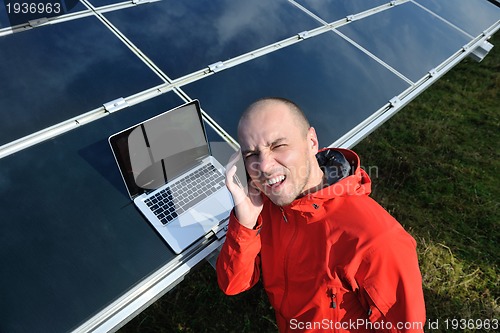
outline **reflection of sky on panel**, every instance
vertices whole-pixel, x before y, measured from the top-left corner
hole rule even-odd
[[[294,100],[303,108],[318,133],[322,145],[327,146],[351,129],[395,96],[408,87],[406,83],[333,33],[326,33],[230,69],[221,72],[183,87],[190,96],[200,100],[204,109],[231,135],[236,138],[235,130],[240,114],[249,103],[258,98],[268,96],[281,96]]]
[[[0,29],[3,28],[10,26],[9,20],[7,14],[6,8],[4,4],[4,1],[0,1]]]
[[[317,27],[320,24],[285,0],[274,1],[260,0],[256,1],[238,0],[191,0],[187,1],[163,1],[105,14],[105,16],[170,77],[176,78],[204,68],[213,63],[225,60],[292,36],[302,31]]]
[[[355,22],[337,29],[358,43],[410,79],[416,82],[430,70],[437,66],[471,40],[467,36],[412,3],[397,5],[394,9],[382,12]]]
[[[444,18],[470,34],[476,36],[482,33],[485,28],[490,26],[500,19],[500,8],[489,2],[484,0],[442,0],[438,1],[420,0],[415,1]]]
[[[294,0],[327,22],[333,22],[346,17],[349,15],[356,14],[389,2],[389,0],[372,0],[368,1],[364,0],[324,0],[320,1],[316,0]]]
[[[0,160],[0,195],[2,199],[2,222],[0,226],[0,265],[9,268],[9,274],[2,274],[1,283],[10,287],[3,289],[0,301],[0,312],[4,314],[0,326],[1,332],[66,332],[107,305],[145,277],[172,259],[174,255],[153,231],[130,201],[107,141],[109,135],[184,103],[178,96],[170,92],[111,115]],[[46,320],[52,317],[57,312],[57,320]]]
[[[11,35],[0,38],[0,82],[3,82],[0,91],[0,115],[3,120],[0,126],[0,144],[5,143],[88,111],[117,98],[127,96],[162,83],[158,77],[95,18],[84,18]]]

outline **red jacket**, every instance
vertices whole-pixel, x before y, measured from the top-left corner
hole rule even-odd
[[[278,327],[281,332],[311,332],[315,331],[336,332],[422,332],[425,320],[425,310],[420,273],[416,253],[416,242],[389,213],[368,196],[371,190],[371,179],[359,166],[359,157],[350,150],[334,149],[343,154],[352,167],[350,174],[336,183],[298,199],[288,206],[278,207],[266,198],[255,230],[251,230],[240,225],[235,216],[231,215],[225,242],[217,261],[217,275],[220,288],[227,294],[236,294],[248,289],[257,283],[262,272],[263,284],[276,314]]]

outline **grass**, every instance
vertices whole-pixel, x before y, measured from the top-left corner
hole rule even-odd
[[[497,48],[480,64],[466,60],[450,72],[377,131],[371,135],[356,148],[362,159],[378,166],[379,174],[373,196],[393,214],[414,236],[420,244],[418,248],[429,320],[453,318],[474,319],[500,318],[499,230],[500,216],[499,206],[500,138],[500,54]],[[497,34],[492,42],[498,46],[500,39]]]
[[[447,330],[444,320],[449,319],[500,319],[499,225],[500,171],[500,33],[490,41],[496,46],[480,64],[466,59],[353,149],[358,152],[366,169],[377,170],[376,176],[372,173],[374,186],[372,196],[400,221],[418,242],[418,251],[426,302],[428,321],[439,322],[437,329],[426,328],[426,332],[444,332],[453,330],[449,323]],[[231,297],[224,296],[217,287],[215,273],[208,263],[203,263],[171,292],[153,304],[119,331],[123,333],[134,332],[277,332],[273,312],[260,284],[244,294]],[[483,332],[488,330],[459,329],[459,332]]]

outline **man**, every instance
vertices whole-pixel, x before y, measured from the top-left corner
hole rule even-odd
[[[354,152],[344,149],[319,149],[317,136],[300,109],[293,102],[279,98],[265,98],[254,103],[243,113],[238,126],[238,137],[249,181],[247,193],[235,180],[236,166],[227,166],[226,183],[236,204],[231,215],[225,242],[217,261],[217,275],[220,288],[228,295],[240,293],[256,284],[261,274],[264,287],[275,311],[278,327],[281,332],[381,332],[423,332],[425,309],[414,239],[379,205],[369,197],[371,181],[360,165],[359,158]]]

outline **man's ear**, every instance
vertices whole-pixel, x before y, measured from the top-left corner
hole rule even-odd
[[[314,155],[318,152],[319,148],[319,142],[314,127],[310,127],[308,131],[307,137],[308,143],[314,154]]]

